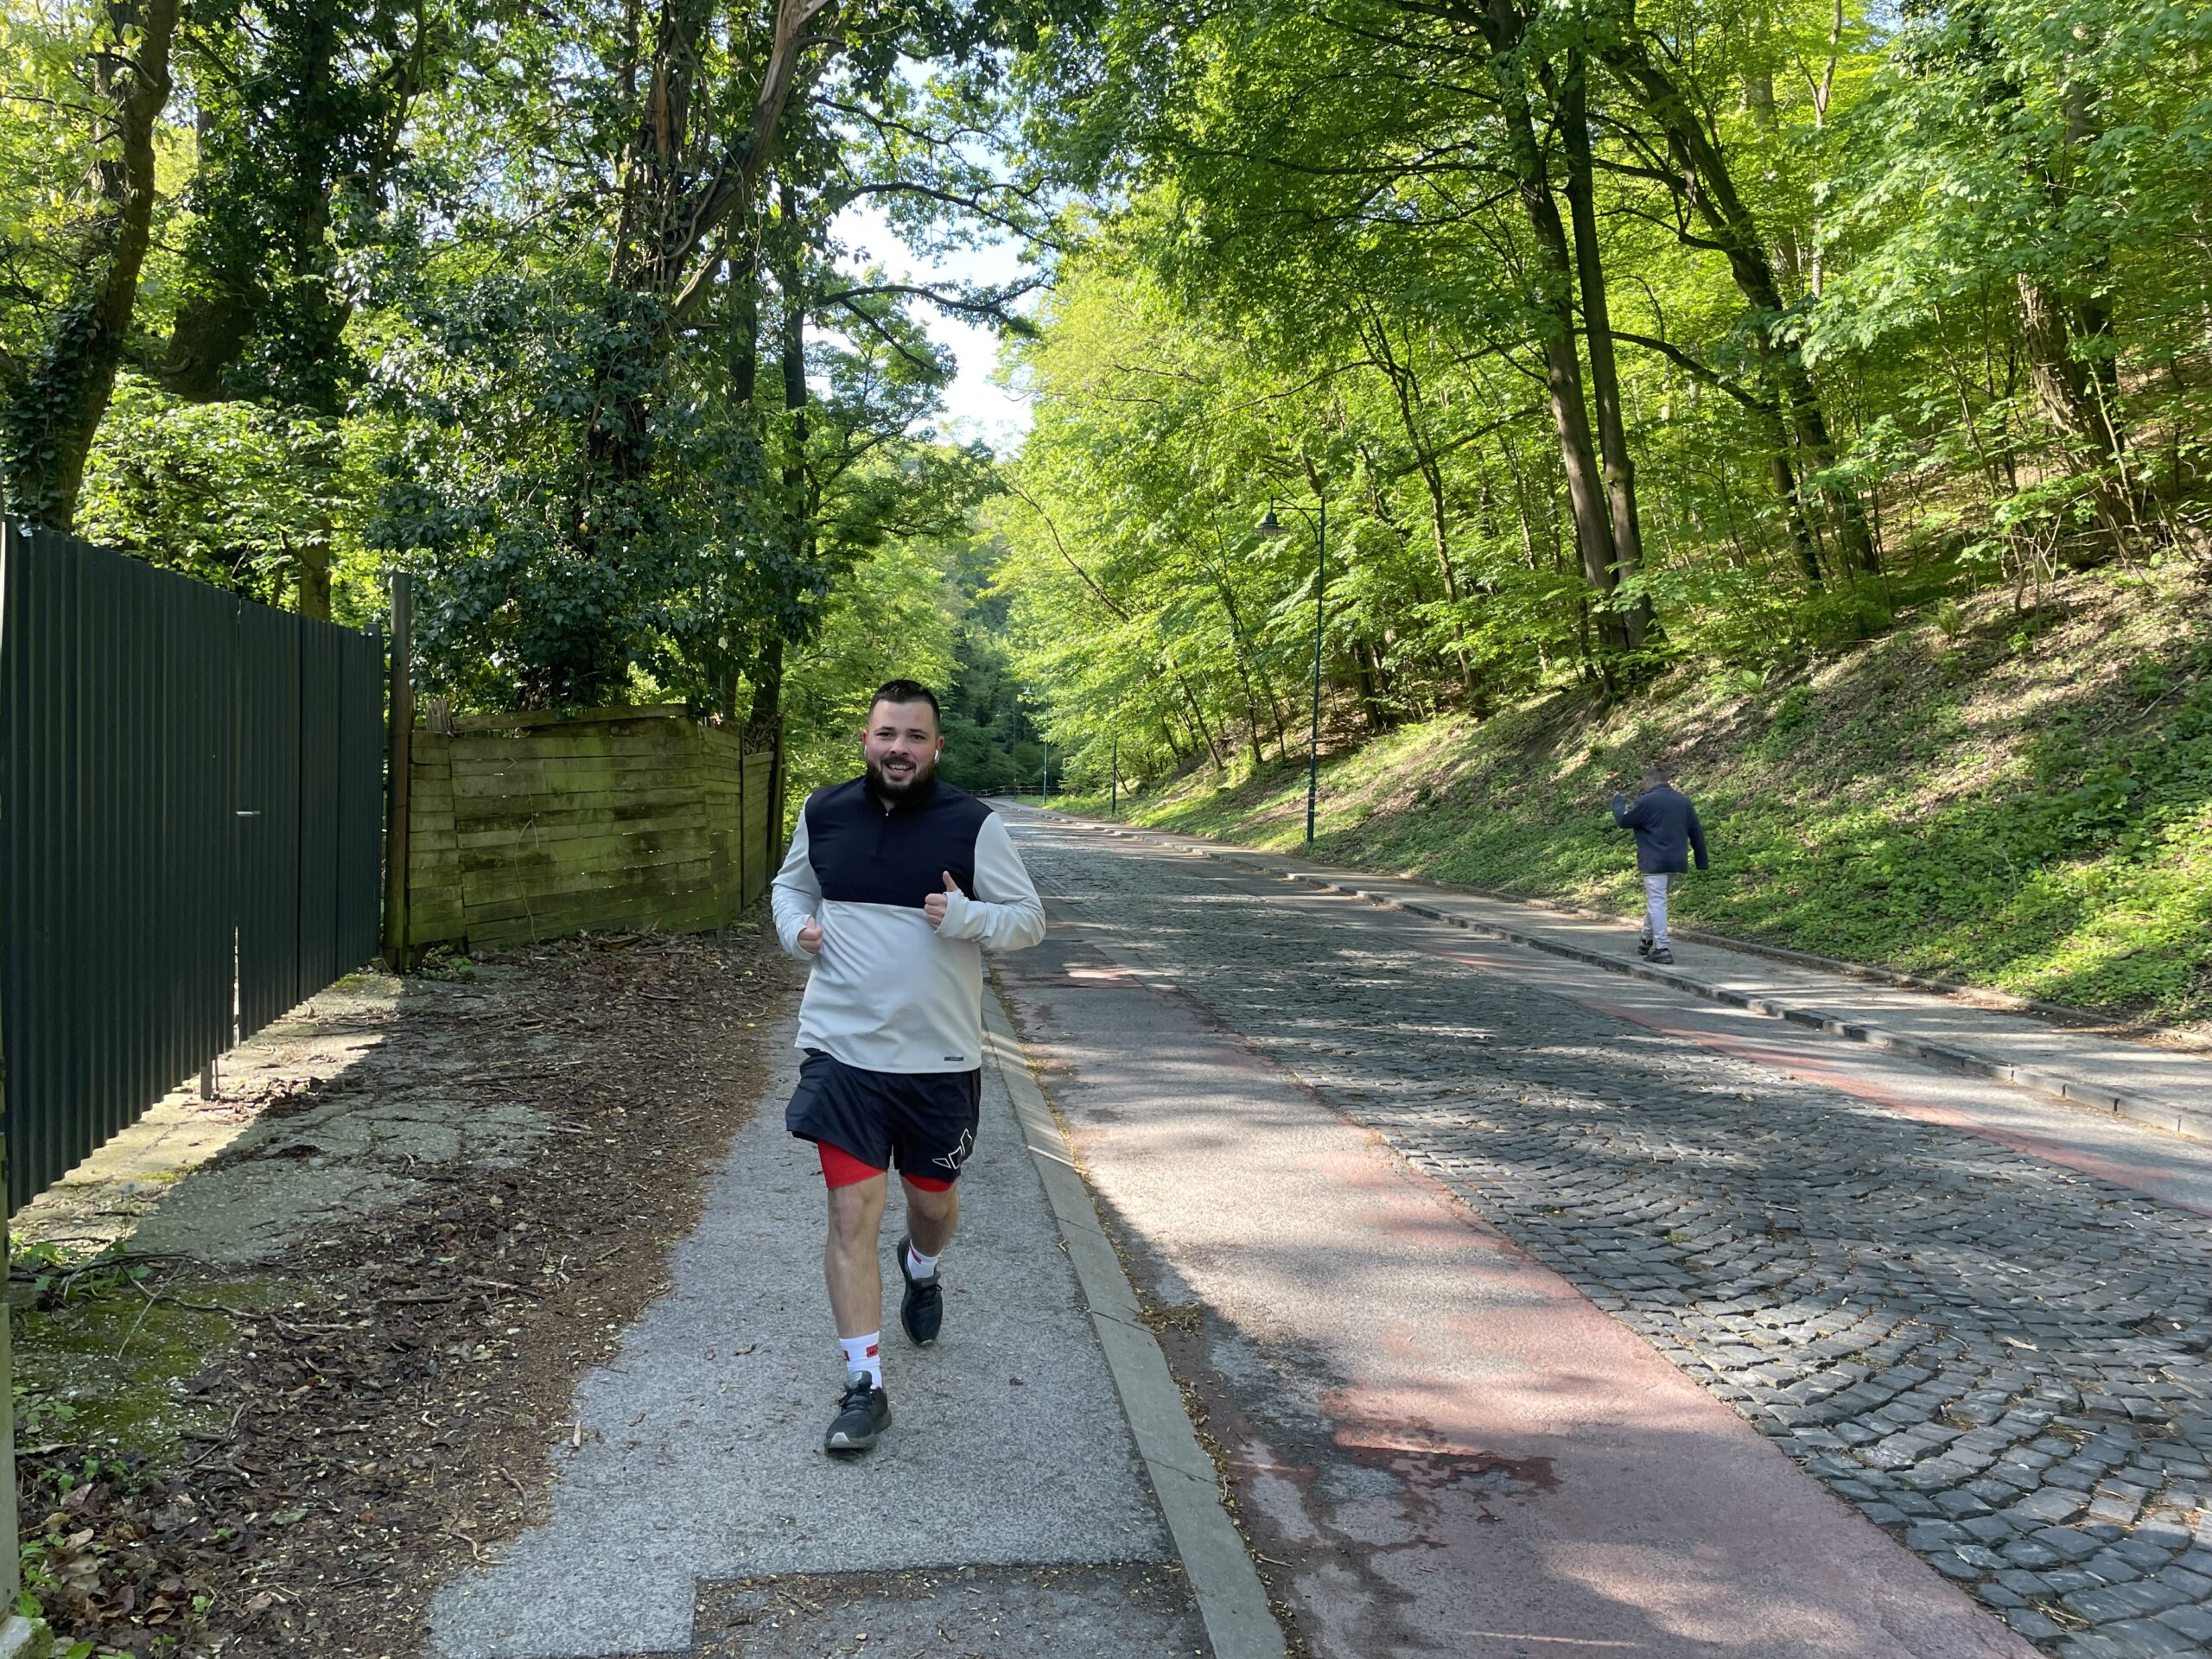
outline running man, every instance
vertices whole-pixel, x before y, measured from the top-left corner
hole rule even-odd
[[[1687,797],[1672,787],[1664,772],[1655,765],[1643,773],[1643,791],[1633,803],[1626,803],[1618,791],[1611,804],[1616,824],[1633,830],[1648,907],[1638,947],[1639,954],[1661,965],[1673,964],[1668,927],[1669,888],[1674,875],[1687,873],[1692,849],[1699,870],[1709,868],[1706,839],[1694,808]]]
[[[894,678],[875,691],[862,744],[865,775],[809,797],[773,886],[773,915],[783,948],[810,966],[797,1040],[805,1057],[785,1120],[793,1135],[815,1142],[829,1193],[824,1273],[843,1358],[844,1391],[823,1444],[834,1454],[870,1450],[891,1418],[879,1349],[883,1295],[879,1238],[891,1166],[901,1173],[909,1230],[898,1246],[904,1331],[917,1346],[937,1340],[944,1315],[938,1265],[959,1217],[956,1180],[976,1141],[981,1089],[982,950],[1033,946],[1046,932],[1043,907],[1002,820],[978,800],[934,776],[943,748],[936,697],[918,683]]]

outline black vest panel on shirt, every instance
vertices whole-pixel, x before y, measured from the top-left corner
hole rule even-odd
[[[926,799],[885,812],[868,792],[864,779],[817,791],[804,808],[810,862],[825,901],[883,905],[919,909],[930,893],[944,892],[943,874],[950,871],[965,895],[974,897],[976,843],[990,810],[973,796],[938,780]]]

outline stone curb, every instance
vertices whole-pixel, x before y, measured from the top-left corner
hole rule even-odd
[[[54,1639],[43,1619],[29,1619],[18,1614],[10,1614],[0,1626],[0,1659],[47,1659],[54,1652]]]
[[[1952,999],[1987,1011],[2035,1015],[2054,1024],[2097,1030],[2129,1040],[2159,1043],[2187,1052],[2212,1054],[2212,1046],[2169,1027],[2116,1021],[2083,1008],[1766,944],[1670,924],[1672,938],[1883,986],[1913,990]],[[1463,883],[1444,890],[1568,918],[1618,926],[1636,925],[1637,917]]]
[[[1683,975],[1454,913],[1443,908],[1284,867],[1244,849],[1219,849],[1190,837],[1174,837],[1062,814],[1050,814],[1061,821],[1198,855],[1286,880],[1341,894],[1459,927],[1466,931],[1632,977],[1966,1073],[2007,1084],[2195,1140],[2212,1142],[2212,1117],[2158,1097],[2104,1089],[2038,1067],[2019,1065],[1952,1045],[1932,1042],[1773,998],[1740,993]]]
[[[1047,1101],[1029,1071],[1008,1014],[993,987],[982,1000],[986,1040],[1005,1083],[1107,1358],[1127,1419],[1194,1595],[1216,1659],[1285,1659],[1285,1639],[1242,1537],[1222,1507],[1217,1471],[1196,1437],[1183,1398],[1153,1332],[1142,1321],[1139,1300],[1115,1249],[1099,1224],[1096,1209]]]

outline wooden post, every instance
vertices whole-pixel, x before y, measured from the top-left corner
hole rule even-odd
[[[751,902],[749,875],[750,854],[747,823],[747,778],[750,757],[747,753],[743,727],[734,727],[738,733],[738,801],[736,841],[739,854],[738,899],[731,920],[734,921]]]
[[[385,939],[386,960],[395,973],[407,968],[409,832],[412,729],[415,717],[411,677],[411,579],[404,573],[392,575],[387,744],[388,756],[387,819],[385,853]]]
[[[772,873],[781,865],[784,777],[784,726],[779,709],[774,729],[766,826],[766,849],[764,862],[764,876],[772,880]]]

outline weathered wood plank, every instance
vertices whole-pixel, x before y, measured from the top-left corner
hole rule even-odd
[[[489,811],[512,816],[529,810],[554,810],[575,803],[652,804],[702,801],[706,792],[695,779],[642,772],[631,779],[580,778],[549,781],[537,777],[496,774],[458,779],[453,810],[470,815]]]
[[[463,890],[467,905],[471,912],[511,906],[573,902],[610,893],[640,895],[712,889],[715,885],[712,868],[702,864],[687,868],[664,867],[645,874],[632,876],[625,872],[609,871],[591,880],[572,884],[550,882],[525,874],[491,879],[472,877]]]
[[[625,835],[602,834],[544,839],[526,842],[497,841],[458,848],[454,851],[462,868],[473,871],[520,868],[580,871],[603,868],[625,861],[659,861],[670,857],[704,857],[720,853],[715,839],[702,832],[674,827],[648,825]]]
[[[695,723],[675,711],[590,710],[594,717],[478,716],[457,736],[418,730],[410,782],[415,793],[410,867],[411,944],[466,937],[472,946],[550,937],[586,927],[711,928],[737,917],[766,887],[774,861],[765,850],[773,756],[746,753],[740,731]],[[738,892],[741,864],[749,892]]]
[[[671,791],[665,799],[640,799],[620,796],[601,798],[575,796],[522,799],[504,797],[485,802],[480,809],[455,813],[455,825],[467,834],[499,828],[525,834],[531,826],[580,823],[594,822],[624,823],[664,817],[683,817],[703,823],[709,819],[705,804],[693,793]]]
[[[677,721],[691,725],[681,703],[644,706],[613,706],[595,709],[564,711],[527,711],[472,715],[457,718],[452,723],[455,733],[473,736],[482,733],[504,730],[573,727],[632,721]]]
[[[630,757],[641,759],[705,753],[704,747],[691,734],[655,728],[601,728],[556,738],[543,734],[503,737],[484,736],[457,740],[452,751],[453,764],[474,766],[561,760]]]
[[[467,916],[467,936],[474,942],[490,939],[498,930],[528,929],[530,938],[550,938],[587,928],[669,926],[679,919],[697,927],[715,925],[716,901],[713,894],[665,894],[651,892],[620,892],[571,900],[470,907]]]

